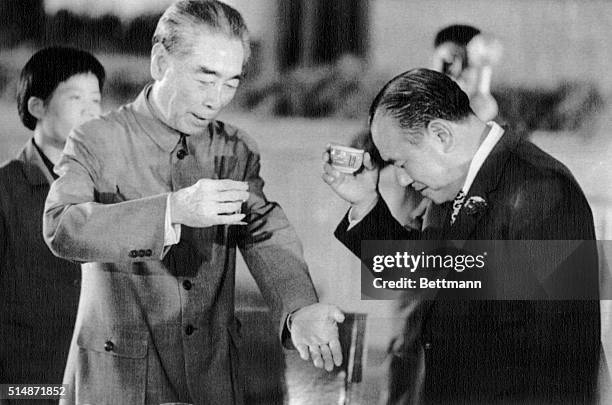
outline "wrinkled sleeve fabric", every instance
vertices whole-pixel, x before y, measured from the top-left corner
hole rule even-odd
[[[260,166],[260,155],[250,150],[246,170],[246,180],[249,184],[250,197],[246,204],[246,220],[249,224],[244,228],[238,243],[245,261],[272,311],[273,319],[279,322],[281,336],[286,325],[286,319],[289,314],[301,308],[318,302],[318,298],[304,258],[302,247],[298,237],[282,209],[277,203],[268,200],[263,192],[264,182],[259,174]]]
[[[249,183],[250,198],[246,203],[246,221],[248,225],[242,228],[238,244],[247,265],[272,311],[273,319],[279,322],[281,337],[285,346],[290,347],[283,337],[286,333],[286,319],[288,314],[319,301],[303,256],[303,249],[297,235],[280,206],[274,202],[268,201],[263,191],[264,182],[260,175],[260,157],[256,152],[248,151],[245,180]]]
[[[377,203],[371,211],[363,218],[358,222],[349,227],[349,213],[347,213],[337,227],[334,233],[337,239],[359,258],[361,257],[361,242],[367,240],[414,240],[419,239],[421,235],[418,231],[406,229],[393,217],[389,209],[383,199],[379,198]]]
[[[160,260],[164,253],[164,230],[167,193],[149,197],[109,204],[103,204],[95,200],[96,184],[100,177],[103,165],[112,163],[104,160],[103,156],[113,154],[111,142],[95,141],[112,135],[112,131],[122,130],[113,126],[87,125],[72,132],[66,143],[63,155],[55,169],[60,176],[52,185],[46,201],[43,222],[43,236],[48,246],[56,256],[79,262],[123,262],[153,260]],[[135,255],[140,250],[148,253],[145,257]]]

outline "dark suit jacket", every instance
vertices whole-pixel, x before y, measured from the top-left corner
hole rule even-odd
[[[443,300],[415,302],[407,296],[399,307],[406,319],[405,330],[392,347],[396,356],[391,362],[389,403],[592,403],[597,374],[600,346],[599,302],[595,299],[576,301],[457,301]],[[454,225],[449,224],[450,204],[446,204],[446,218],[443,229],[409,233],[395,221],[382,201],[358,224],[347,232],[348,221],[345,217],[335,232],[338,239],[356,254],[360,254],[361,240],[404,239],[436,239],[472,241],[479,240],[591,240],[595,238],[592,214],[583,193],[569,171],[559,162],[530,143],[513,139],[511,134],[505,134],[485,161],[467,195],[484,197],[489,207],[471,216],[465,208],[461,210]],[[580,268],[560,265],[557,274],[584,285],[590,297],[597,298],[597,252],[594,243],[587,243],[573,254],[585,264]],[[548,260],[544,252],[535,248],[530,259],[539,263]]]
[[[0,343],[0,383],[61,383],[76,317],[79,294],[80,269],[78,265],[55,257],[49,250],[42,237],[42,218],[45,199],[53,179],[31,139],[16,159],[11,160],[0,168]]]

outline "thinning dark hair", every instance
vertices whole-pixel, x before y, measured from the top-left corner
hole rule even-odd
[[[452,79],[441,73],[428,69],[418,68],[403,73],[390,80],[380,91],[374,99],[369,109],[369,119],[371,123],[377,111],[396,119],[399,127],[406,132],[415,134],[421,132],[433,119],[442,119],[454,122],[460,121],[468,117],[473,112],[470,106],[468,97]]]
[[[473,38],[481,33],[481,31],[473,26],[456,24],[448,26],[440,30],[437,34],[434,41],[434,47],[437,47],[442,44],[446,42],[452,42],[461,46],[465,47]]]
[[[53,46],[38,51],[31,57],[22,69],[17,89],[17,104],[19,116],[24,126],[31,130],[35,130],[37,119],[28,111],[28,102],[31,97],[37,97],[47,103],[58,85],[76,75],[91,73],[97,77],[100,91],[102,92],[105,79],[105,69],[93,55],[83,50],[69,47]]]
[[[232,38],[240,39],[244,49],[244,65],[248,61],[250,54],[250,41],[248,29],[242,16],[237,10],[217,0],[179,0],[168,7],[158,22],[157,26],[152,39],[152,44],[161,43],[169,53],[176,55],[185,55],[189,53],[190,45],[185,39],[185,31],[189,28],[195,28],[203,25],[214,33],[220,33]]]

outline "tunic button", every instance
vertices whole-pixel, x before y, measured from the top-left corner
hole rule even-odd
[[[431,350],[432,346],[433,345],[429,342],[426,342],[424,345],[425,350]]]
[[[129,253],[129,257],[134,258],[138,257],[138,251],[134,250],[131,250]]]
[[[144,257],[146,253],[145,250],[139,250],[138,252],[138,256],[140,257]]]
[[[152,251],[151,249],[147,249],[145,253],[146,256],[148,257],[152,256]]]
[[[114,346],[113,342],[109,340],[105,342],[104,347],[105,351],[109,352],[114,350]]]
[[[188,280],[184,280],[182,284],[183,288],[186,290],[190,290],[192,287],[192,283]]]
[[[195,330],[195,328],[193,327],[194,326],[190,324],[185,327],[185,332],[187,336],[192,335]]]
[[[184,159],[187,154],[187,152],[183,149],[179,149],[177,152],[177,158],[180,160]]]

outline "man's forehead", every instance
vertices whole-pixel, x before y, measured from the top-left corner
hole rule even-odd
[[[371,129],[373,137],[377,137],[383,139],[387,139],[391,137],[400,133],[401,129],[397,120],[389,114],[379,109],[374,115],[371,124]]]
[[[203,24],[192,25],[184,29],[183,36],[186,41],[193,46],[197,46],[206,43],[214,43],[236,42],[242,44],[242,39],[219,30],[216,30]]]
[[[242,71],[244,59],[244,51],[240,40],[231,38],[222,34],[203,34],[186,38],[187,42],[187,48],[185,53],[179,57],[180,63],[184,64],[193,73],[214,74],[225,79],[234,78],[238,78],[242,75]]]
[[[185,41],[186,51],[182,59],[187,60],[191,59],[196,63],[201,64],[209,68],[222,64],[229,68],[232,67],[241,74],[244,57],[244,48],[241,39],[219,32],[215,32],[203,26],[199,28],[193,28],[185,32],[183,39]]]

